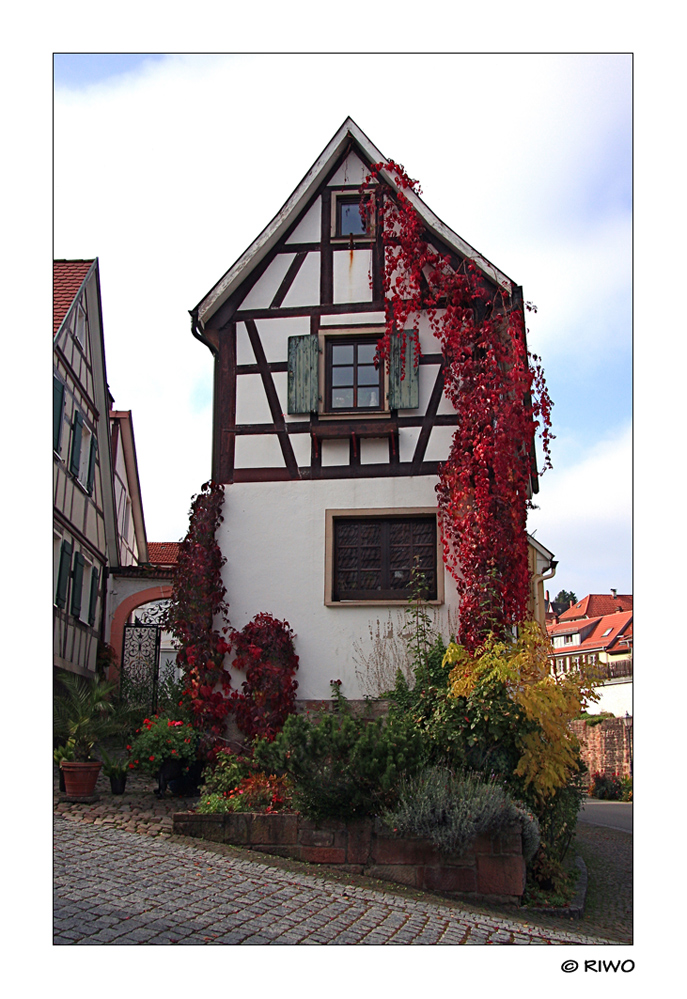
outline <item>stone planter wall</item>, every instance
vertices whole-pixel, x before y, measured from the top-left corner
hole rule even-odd
[[[465,854],[459,856],[441,852],[426,840],[399,838],[377,820],[364,820],[349,823],[330,821],[318,824],[292,813],[262,814],[257,813],[209,814],[175,813],[173,820],[173,833],[243,847],[305,862],[335,865],[346,871],[395,882],[419,889],[440,892],[463,897],[518,904],[525,888],[525,867],[520,826],[515,825],[509,834],[498,837],[478,837]]]

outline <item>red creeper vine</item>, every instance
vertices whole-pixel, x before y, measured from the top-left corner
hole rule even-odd
[[[540,430],[546,467],[550,467],[551,403],[538,357],[527,353],[523,309],[505,290],[494,287],[471,260],[437,252],[426,240],[424,224],[404,191],[420,194],[419,186],[393,161],[373,165],[362,187],[364,217],[380,226],[384,251],[383,282],[386,328],[378,353],[379,361],[388,363],[392,338],[398,334],[413,336],[415,365],[420,359],[419,316],[425,309],[432,332],[442,345],[444,392],[457,411],[458,423],[447,462],[440,467],[437,491],[445,563],[454,577],[462,600],[458,640],[472,651],[492,632],[504,634],[526,618],[529,593],[526,522],[535,433]],[[397,190],[379,182],[382,170],[396,178]]]

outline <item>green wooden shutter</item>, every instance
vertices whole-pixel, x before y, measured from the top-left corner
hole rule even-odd
[[[77,477],[80,469],[83,417],[81,413],[76,411],[74,415],[74,420],[72,428],[72,441],[71,446],[70,469],[71,474]]]
[[[53,445],[54,451],[58,452],[60,447],[63,417],[64,406],[65,386],[54,374],[53,393]]]
[[[84,558],[80,551],[74,554],[74,565],[72,575],[72,588],[70,609],[73,616],[78,618],[80,616],[81,608],[83,580]]]
[[[319,346],[318,337],[313,335],[288,337],[288,414],[305,414],[317,411],[319,398]]]
[[[389,408],[397,410],[410,410],[419,408],[419,367],[415,363],[412,331],[405,331],[405,369],[403,373],[402,356],[403,335],[398,333],[392,338],[389,362]]]
[[[95,623],[98,592],[99,574],[98,570],[94,567],[91,574],[90,589],[88,620],[89,625],[93,627]]]
[[[71,563],[72,546],[71,543],[63,540],[61,545],[56,598],[55,603],[60,608],[64,608],[66,604],[66,600]]]
[[[96,464],[97,444],[97,440],[95,434],[92,434],[90,442],[90,449],[87,484],[87,490],[90,496],[93,491]]]

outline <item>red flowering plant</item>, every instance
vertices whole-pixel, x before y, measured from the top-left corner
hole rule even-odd
[[[239,632],[233,633],[233,645],[236,652],[233,667],[244,672],[246,676],[241,692],[232,692],[232,707],[238,727],[250,739],[261,737],[271,741],[281,729],[288,715],[294,711],[297,682],[294,677],[299,661],[294,649],[294,635],[286,621],[279,621],[267,613],[260,613]]]
[[[144,719],[142,727],[138,729],[131,744],[127,746],[129,757],[128,768],[140,770],[155,775],[164,761],[170,759],[177,759],[186,765],[197,759],[198,733],[189,723],[156,715],[151,718]]]
[[[234,812],[258,812],[269,814],[291,808],[292,790],[289,778],[285,776],[270,775],[260,772],[244,777],[233,790],[222,793],[215,793],[202,797],[196,810],[201,813]]]
[[[528,354],[521,290],[491,283],[473,261],[454,252],[441,253],[428,242],[423,221],[411,202],[422,192],[401,166],[391,162],[374,164],[362,187],[364,215],[380,227],[384,252],[383,281],[386,327],[378,352],[378,362],[389,362],[392,339],[399,334],[403,340],[401,355],[405,362],[405,338],[410,335],[414,343],[413,364],[420,361],[419,317],[424,310],[432,332],[442,345],[444,392],[457,411],[457,425],[448,459],[440,468],[437,490],[444,559],[462,597],[458,641],[472,652],[491,633],[501,636],[526,619],[529,594],[526,527],[530,482],[534,469],[534,435],[540,431],[545,459],[544,468],[550,467],[550,400],[538,356]],[[397,188],[382,182],[382,172],[394,179]]]
[[[219,484],[207,482],[192,502],[188,532],[180,546],[166,626],[174,635],[179,645],[176,662],[183,670],[185,688],[180,707],[186,711],[202,735],[202,748],[206,756],[219,736],[223,735],[226,715],[230,709],[229,692],[231,688],[230,674],[224,667],[224,658],[231,648],[225,637],[228,630],[226,595],[221,573],[225,561],[216,539],[217,528],[222,521],[223,489]]]

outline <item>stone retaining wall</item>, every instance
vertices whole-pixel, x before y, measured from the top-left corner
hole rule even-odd
[[[301,861],[338,866],[345,871],[399,883],[415,888],[501,903],[518,904],[525,888],[525,863],[522,854],[522,835],[518,824],[505,836],[477,838],[467,852],[461,855],[443,853],[426,840],[398,838],[377,820],[364,820],[348,823],[332,820],[319,824],[292,813],[261,814],[253,813],[202,814],[187,812],[174,814],[173,833],[239,846]]]
[[[582,757],[588,768],[590,777],[595,771],[605,775],[616,774],[629,777],[632,773],[633,745],[633,732],[632,717],[624,718],[609,718],[595,725],[588,725],[583,719],[571,722],[572,729],[580,741]]]

